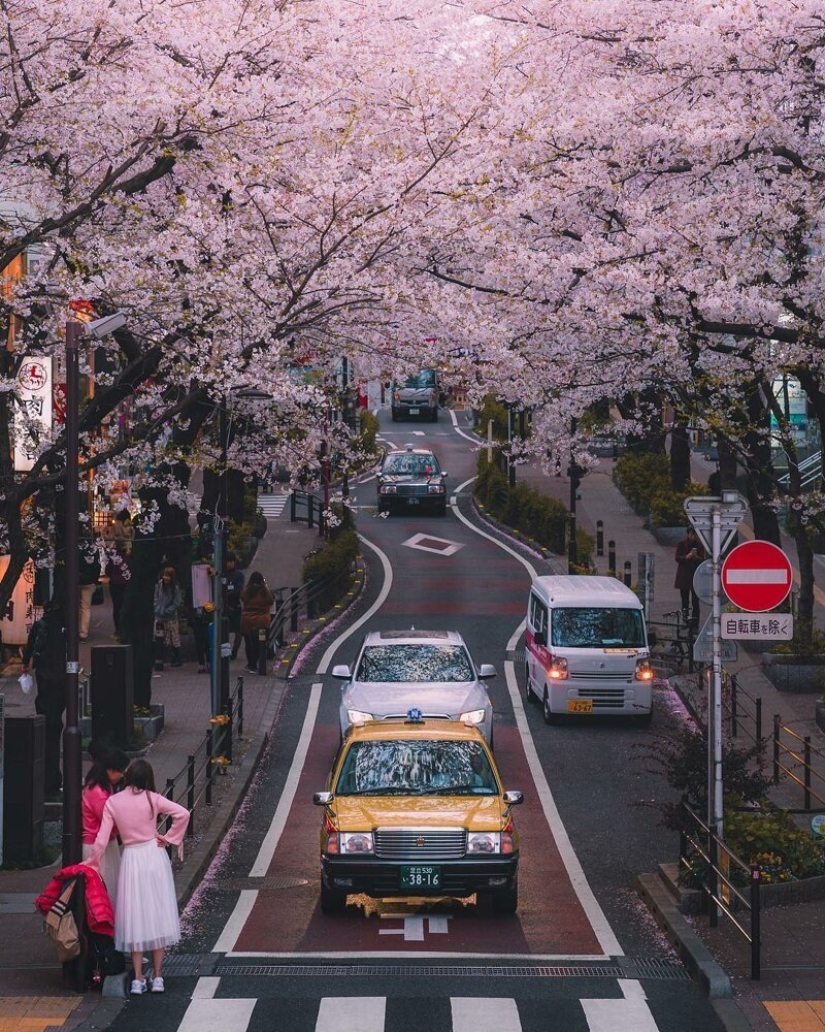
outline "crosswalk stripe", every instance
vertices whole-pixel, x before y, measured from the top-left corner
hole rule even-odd
[[[287,493],[280,493],[278,494],[259,494],[257,501],[258,507],[267,518],[272,518],[280,516],[291,496]]]
[[[580,1002],[585,1014],[590,1032],[657,1032],[657,1027],[646,1001],[640,998],[624,999],[625,1000],[583,999]]]
[[[176,1032],[226,1032],[230,1029],[234,1032],[245,1032],[249,1025],[253,1012],[258,1001],[254,999],[192,999]]]
[[[315,1028],[317,1032],[340,1032],[345,1029],[359,1030],[357,1032],[384,1032],[385,1026],[386,998],[382,997],[354,997],[336,998],[326,997],[322,999]]]
[[[509,998],[451,998],[453,1032],[503,1032],[519,1032],[521,1024],[515,999]]]

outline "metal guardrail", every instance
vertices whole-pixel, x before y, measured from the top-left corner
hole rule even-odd
[[[679,870],[688,872],[701,881],[701,887],[708,900],[709,922],[711,927],[717,927],[720,914],[727,918],[751,946],[751,980],[761,980],[761,901],[760,896],[761,872],[758,866],[745,864],[709,827],[687,803],[682,802],[690,827],[680,833]],[[740,910],[749,917],[749,928],[738,916]],[[740,883],[746,879],[744,886],[734,880],[738,871]],[[701,859],[703,866],[698,870],[697,857]]]
[[[765,734],[761,698],[755,696],[742,685],[738,676],[723,670],[723,707],[730,724],[732,738],[744,737],[758,748],[760,757],[768,755],[768,747],[770,743],[773,783],[778,786],[784,780],[799,787],[803,794],[803,806],[790,812],[807,812],[825,807],[825,749],[811,745],[811,736],[801,736],[782,721],[781,714],[774,714],[770,736]]]
[[[319,600],[328,595],[340,598],[351,578],[351,571],[343,568],[337,576],[313,579],[298,587],[283,587],[275,589],[275,608],[271,620],[268,635],[268,643],[271,648],[281,647],[285,642],[287,627],[293,632],[298,632],[302,612],[309,620],[315,619],[319,611]]]
[[[210,806],[216,777],[226,773],[225,766],[232,761],[233,739],[242,737],[244,728],[243,677],[239,676],[231,693],[224,714],[211,719],[209,728],[193,754],[189,755],[183,768],[173,778],[167,778],[164,794],[167,798],[184,806],[191,812],[187,832],[188,839],[194,837],[201,805]],[[170,823],[166,820],[164,830]]]
[[[801,486],[805,488],[816,482],[822,475],[822,452],[820,451],[809,456],[797,464],[797,468],[799,473]],[[779,483],[782,488],[788,491],[790,483],[790,475],[787,473],[779,478]]]

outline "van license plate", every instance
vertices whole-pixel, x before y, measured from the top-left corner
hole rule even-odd
[[[418,415],[419,413],[419,408],[417,407],[411,407],[409,410],[409,414],[412,415]]]
[[[400,866],[400,888],[407,889],[425,888],[429,889],[441,887],[441,868],[437,866],[420,866]]]
[[[573,713],[593,713],[593,699],[572,699],[567,701],[567,711]]]

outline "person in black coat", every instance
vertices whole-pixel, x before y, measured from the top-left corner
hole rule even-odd
[[[44,608],[43,616],[33,624],[22,657],[23,672],[28,672],[31,665],[34,669],[37,687],[35,702],[36,712],[45,716],[45,795],[53,797],[60,793],[62,785],[60,757],[63,728],[63,718],[66,702],[66,638],[63,610],[52,600]]]
[[[79,583],[80,587],[79,608],[79,640],[84,642],[88,639],[90,627],[92,598],[101,573],[101,569],[97,547],[92,534],[85,530],[81,535],[79,555]]]
[[[225,585],[226,614],[229,633],[234,636],[231,654],[233,659],[237,657],[242,638],[240,626],[241,622],[241,595],[245,582],[245,575],[237,566],[237,558],[234,552],[229,551],[226,556],[224,581]]]
[[[682,612],[685,622],[690,624],[694,629],[698,628],[699,618],[699,599],[693,585],[694,575],[700,564],[706,559],[706,554],[695,530],[692,526],[687,529],[685,538],[677,544],[675,556],[677,568],[674,586],[680,590]]]

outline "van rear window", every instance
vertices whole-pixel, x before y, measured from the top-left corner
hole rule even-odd
[[[551,642],[552,646],[585,648],[626,647],[643,648],[645,643],[642,615],[641,610],[614,608],[561,608],[552,610],[551,621]]]

